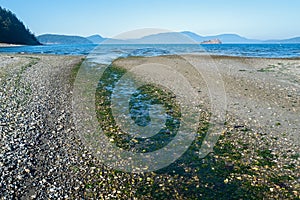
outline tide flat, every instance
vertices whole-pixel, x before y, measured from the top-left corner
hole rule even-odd
[[[215,62],[222,77],[227,99],[227,109],[223,133],[215,147],[215,152],[203,159],[188,160],[193,158],[183,159],[167,168],[156,172],[134,174],[117,171],[102,164],[81,141],[72,120],[72,85],[77,72],[73,70],[80,65],[82,56],[17,55],[2,55],[0,57],[0,96],[1,119],[0,130],[0,194],[9,198],[38,199],[63,197],[67,199],[83,198],[119,198],[123,199],[136,198],[166,198],[173,199],[196,198],[219,198],[225,196],[229,198],[265,198],[269,199],[280,198],[299,198],[300,188],[299,124],[300,108],[300,97],[299,79],[300,59],[277,59],[222,57],[218,56],[210,57]],[[128,66],[151,62],[163,62],[182,71],[186,70],[185,65],[175,65],[183,60],[177,56],[162,56],[149,58],[129,58],[116,60],[113,64],[128,70]],[[205,56],[185,55],[195,65],[206,65]],[[194,85],[201,92],[205,100],[207,95],[204,85]],[[193,77],[189,77],[191,84],[193,85]],[[204,109],[210,109],[203,103]],[[193,76],[187,72],[187,77]]]

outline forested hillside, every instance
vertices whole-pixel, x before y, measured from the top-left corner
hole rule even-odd
[[[92,41],[91,41],[86,38],[78,36],[61,35],[49,34],[45,34],[43,35],[37,36],[38,41],[43,44],[92,44]]]
[[[20,44],[29,45],[36,45],[40,44],[36,38],[30,31],[12,12],[1,7],[0,8],[0,43]]]

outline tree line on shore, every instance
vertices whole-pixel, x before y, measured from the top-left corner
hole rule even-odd
[[[3,43],[17,44],[30,45],[37,45],[41,43],[36,39],[36,38],[32,32],[17,18],[15,14],[8,10],[4,8],[0,7],[0,42]]]

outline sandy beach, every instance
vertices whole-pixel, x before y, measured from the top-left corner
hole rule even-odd
[[[62,197],[66,199],[87,198],[118,198],[125,199],[132,198],[143,199],[168,197],[174,199],[211,197],[216,198],[227,194],[229,199],[234,197],[275,199],[294,199],[300,197],[300,136],[300,59],[280,59],[246,58],[214,56],[210,57],[195,55],[150,57],[152,58],[134,57],[115,60],[113,65],[129,70],[135,66],[147,63],[159,63],[172,67],[185,76],[203,100],[203,109],[209,111],[209,106],[204,102],[209,102],[207,86],[204,79],[189,67],[200,65],[202,70],[209,69],[208,62],[216,65],[224,83],[227,101],[227,110],[224,123],[224,131],[212,154],[202,160],[191,161],[186,165],[181,163],[172,165],[174,172],[163,171],[150,173],[134,174],[119,172],[105,166],[82,144],[72,121],[72,86],[76,73],[76,69],[84,57],[76,56],[28,55],[2,54],[0,58],[0,116],[0,194],[8,198],[37,199]]]

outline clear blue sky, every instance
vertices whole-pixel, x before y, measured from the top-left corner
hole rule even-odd
[[[0,6],[8,9],[15,13],[36,35],[48,33],[88,36],[94,34],[100,34],[106,37],[111,37],[126,31],[143,28],[160,28],[175,31],[189,30],[197,33],[201,35],[210,35],[224,33],[236,33],[249,38],[260,39],[279,39],[300,36],[300,0],[0,0]]]

